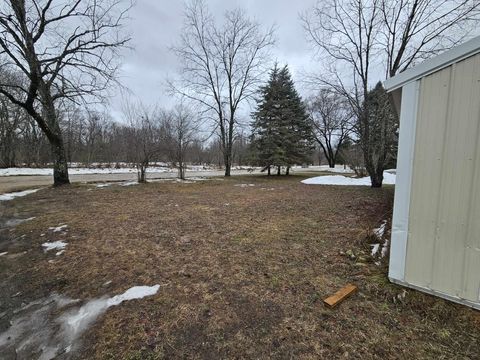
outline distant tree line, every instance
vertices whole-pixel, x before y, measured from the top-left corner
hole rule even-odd
[[[151,162],[163,162],[182,167],[186,164],[200,165],[205,164],[223,166],[223,158],[219,143],[214,139],[207,142],[196,130],[195,117],[184,107],[177,107],[172,110],[157,110],[153,112],[153,118],[146,118],[144,113],[149,111],[139,105],[134,112],[129,114],[123,122],[115,122],[108,113],[73,107],[58,112],[59,125],[62,132],[66,158],[69,163],[78,163],[83,166],[92,166],[99,162],[106,166],[115,167],[122,163],[135,164],[140,145],[135,144],[135,138],[148,134],[145,129],[148,121],[150,134],[154,133],[158,135],[155,139],[156,146]],[[7,101],[0,94],[0,168],[21,166],[42,167],[52,163],[51,149],[48,140],[35,121],[21,108]],[[240,134],[234,138],[232,156],[235,164],[246,165],[247,136]]]
[[[332,168],[338,163],[347,164],[360,175],[365,175],[363,159],[357,144],[358,134],[355,118],[350,110],[346,99],[332,89],[325,88],[305,101],[301,99],[295,87],[287,66],[280,68],[275,65],[266,84],[257,89],[256,98],[257,103],[249,129],[236,129],[232,141],[231,165],[250,166],[260,166],[270,174],[273,167],[278,175],[283,168],[287,174],[293,165],[326,163]],[[224,148],[220,137],[206,139],[199,135],[201,122],[189,107],[181,103],[169,111],[125,100],[122,122],[115,122],[108,113],[72,106],[63,106],[57,112],[57,118],[62,135],[67,163],[77,163],[81,166],[100,166],[117,167],[127,165],[138,167],[140,181],[145,181],[145,173],[152,163],[163,162],[178,168],[180,178],[184,178],[187,164],[225,166]],[[37,123],[23,108],[8,101],[4,96],[0,94],[0,167],[30,166],[37,167],[51,165],[52,161],[51,147],[47,138]],[[384,145],[389,147],[389,160],[393,168],[398,123],[380,83],[370,94],[367,100],[375,107],[379,125],[385,116],[391,116],[392,128],[383,128],[385,135],[392,135]],[[381,134],[381,128],[376,133]],[[376,143],[381,144],[380,138]]]

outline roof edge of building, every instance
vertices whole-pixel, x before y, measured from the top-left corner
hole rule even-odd
[[[471,56],[480,53],[480,36],[477,36],[464,43],[444,52],[439,55],[425,61],[416,66],[388,79],[384,82],[384,86],[387,91],[390,92],[399,88],[411,81],[413,81],[449,66],[454,63]]]

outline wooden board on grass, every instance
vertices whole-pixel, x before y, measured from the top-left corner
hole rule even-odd
[[[349,284],[344,287],[331,296],[325,299],[324,298],[324,303],[328,306],[332,308],[334,307],[351,295],[355,293],[357,291],[357,287],[353,284]]]

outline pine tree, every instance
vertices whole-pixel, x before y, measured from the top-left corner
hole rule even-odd
[[[306,163],[313,148],[313,138],[312,131],[305,106],[295,88],[287,66],[280,69],[275,65],[271,72],[268,83],[260,89],[260,97],[257,103],[257,108],[253,115],[254,119],[253,125],[252,143],[257,155],[258,164],[266,168],[270,175],[270,167],[276,166],[278,175],[282,166],[287,168],[287,175],[292,165]]]
[[[381,82],[378,82],[374,89],[370,90],[365,101],[368,103],[368,129],[359,122],[358,126],[361,136],[360,144],[365,152],[369,154],[368,158],[375,160],[369,162],[365,161],[366,168],[372,180],[372,187],[380,187],[383,180],[383,172],[387,165],[391,164],[395,164],[396,144],[398,143],[398,118],[395,113],[389,100],[388,95]]]

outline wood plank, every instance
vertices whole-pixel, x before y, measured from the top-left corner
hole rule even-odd
[[[331,296],[325,299],[324,298],[324,303],[328,306],[332,308],[334,307],[357,291],[357,287],[353,284],[349,284],[344,287]]]

